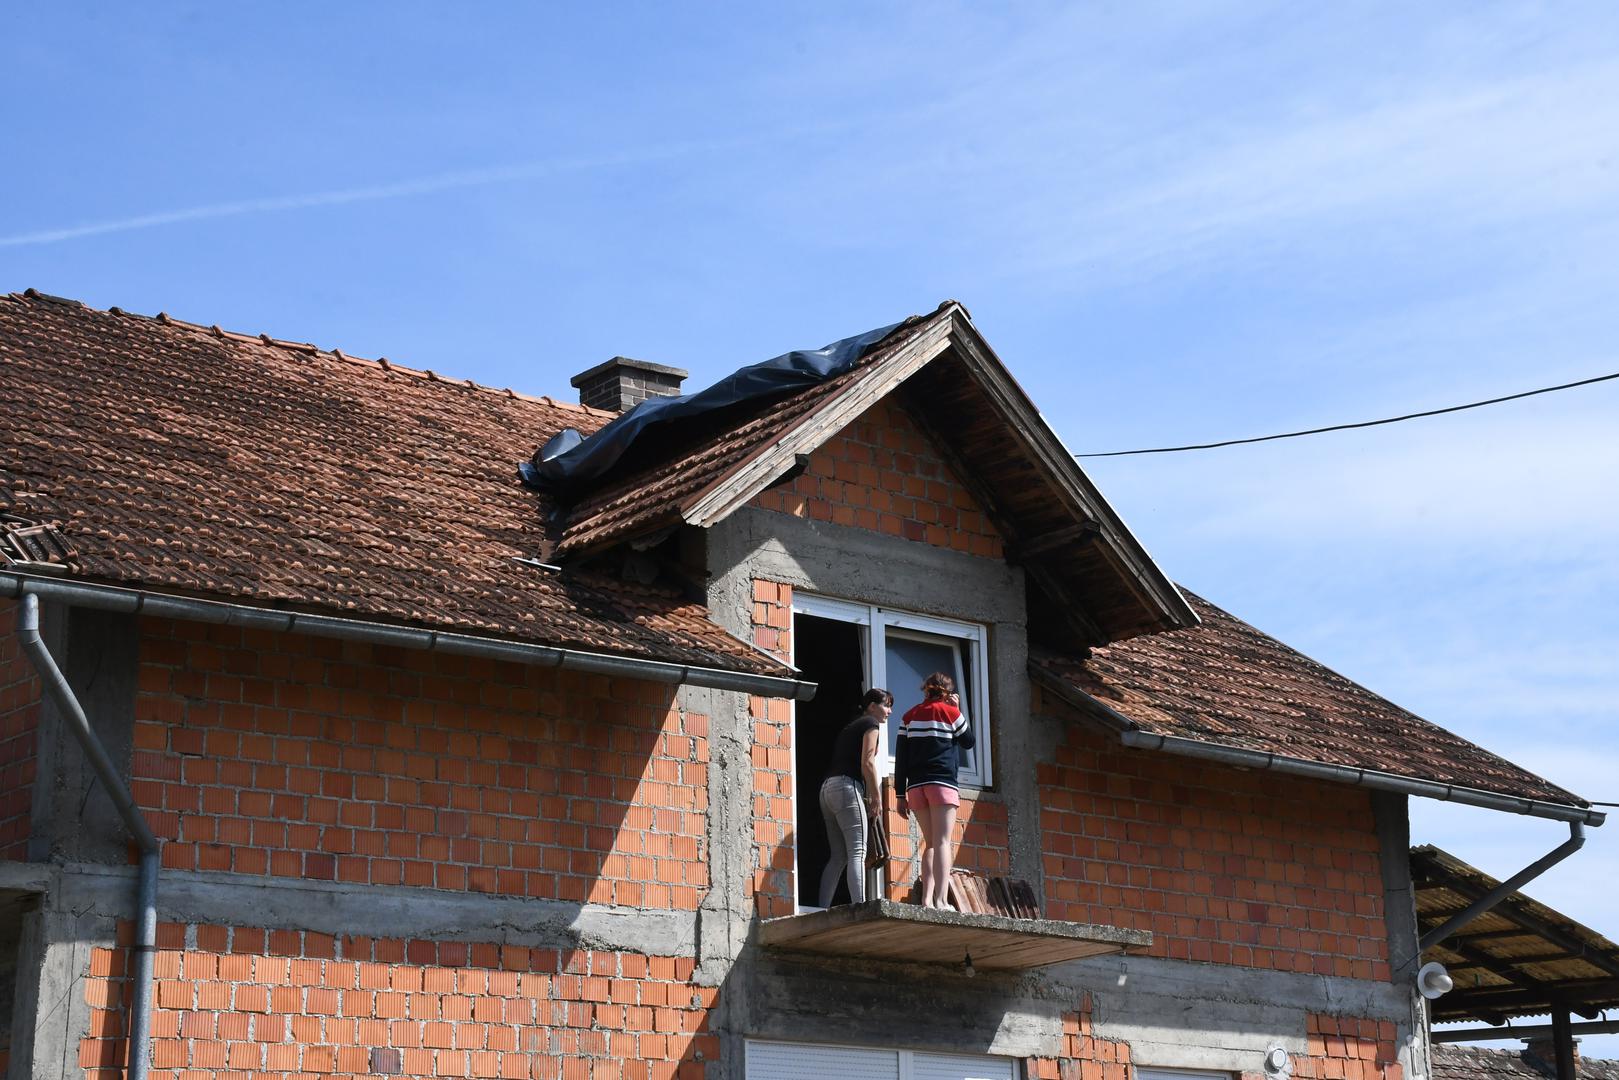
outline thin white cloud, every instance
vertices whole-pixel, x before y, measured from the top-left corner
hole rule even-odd
[[[1440,228],[1519,227],[1571,212],[1612,211],[1613,166],[1619,152],[1619,63],[1598,63],[1507,78],[1408,86],[1377,103],[1322,110],[1308,102],[1207,130],[1140,131],[1132,144],[1098,147],[1070,141],[1092,157],[1081,171],[1045,158],[1042,173],[1061,183],[1045,187],[1032,178],[1013,206],[1028,234],[1013,271],[1024,275],[1084,267],[1147,273],[1265,255],[1376,221],[1418,221],[1427,240]],[[1012,128],[991,161],[1025,160],[1016,145],[1026,133],[1049,146],[1052,132]],[[1398,231],[1383,238],[1398,247]]]
[[[627,165],[731,149],[751,139],[682,142],[642,148],[617,154],[552,159],[441,173],[375,185],[210,204],[70,226],[38,230],[0,237],[0,248],[45,245],[105,235],[200,221],[412,197],[443,192],[539,179],[562,174]]]

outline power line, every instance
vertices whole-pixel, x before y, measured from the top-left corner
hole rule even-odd
[[[1408,414],[1376,420],[1335,425],[1271,435],[1227,440],[1209,443],[1097,453],[1076,454],[1075,458],[1096,458],[1194,451],[1287,439],[1338,431],[1371,427],[1462,411],[1568,389],[1589,385],[1619,378],[1619,372],[1466,404]]]

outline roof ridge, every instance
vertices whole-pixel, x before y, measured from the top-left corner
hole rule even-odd
[[[150,316],[115,306],[99,310],[77,299],[61,297],[28,288],[23,293],[11,292],[5,296],[15,301],[31,300],[78,308],[88,312],[152,321],[211,336],[311,355],[321,356],[448,385],[458,385],[482,392],[545,405],[604,419],[612,419],[617,413],[543,395],[535,395],[505,387],[485,385],[471,380],[444,376],[427,369],[418,369],[399,364],[384,357],[372,359],[349,354],[339,348],[323,349],[314,344],[277,338],[265,333],[255,334],[222,329],[218,324],[205,325],[173,317],[164,311]]]

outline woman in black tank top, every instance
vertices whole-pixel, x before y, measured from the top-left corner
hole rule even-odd
[[[873,688],[862,699],[860,713],[841,730],[835,739],[829,769],[820,790],[820,802],[831,855],[821,878],[819,894],[820,907],[830,907],[840,877],[846,876],[852,903],[862,903],[865,898],[865,870],[867,822],[879,813],[880,790],[876,773],[876,755],[881,742],[883,725],[892,709],[893,697],[885,690]]]

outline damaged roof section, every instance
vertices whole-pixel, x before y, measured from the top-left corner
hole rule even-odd
[[[0,512],[55,526],[75,550],[75,579],[318,611],[752,674],[788,676],[792,671],[712,624],[705,609],[673,593],[587,572],[560,572],[522,559],[546,561],[555,543],[546,498],[521,487],[512,464],[565,426],[594,432],[611,414],[283,341],[82,306],[33,293],[0,297]]]
[[[1411,713],[1277,641],[1199,597],[1185,593],[1201,618],[1201,626],[1126,641],[1095,650],[1086,659],[1032,650],[1030,672],[1046,686],[1105,726],[1292,761],[1372,771],[1562,808],[1588,808],[1586,801],[1458,736]],[[1542,816],[1575,817],[1599,824],[1603,815],[1589,810],[1585,815],[1548,813]]]
[[[792,473],[799,461],[891,394],[925,431],[1001,532],[1015,543],[1010,554],[1033,578],[1031,617],[1039,634],[1058,646],[1079,648],[1196,623],[1196,615],[1078,466],[956,302],[946,302],[930,315],[900,323],[848,366],[801,390],[741,401],[644,434],[641,445],[565,508],[558,557],[584,556],[619,544],[656,537],[681,525],[709,527]]]

